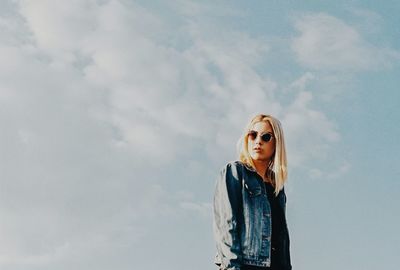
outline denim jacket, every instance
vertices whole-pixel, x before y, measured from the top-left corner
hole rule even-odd
[[[216,241],[217,251],[214,263],[224,270],[240,270],[242,265],[251,265],[265,267],[271,266],[271,236],[272,232],[271,211],[269,202],[265,186],[261,178],[254,169],[239,161],[231,161],[221,171],[216,183],[213,205],[214,218],[213,223],[214,236]],[[285,225],[284,230],[285,234],[282,238],[283,256],[281,259],[283,262],[282,269],[291,269],[289,250],[289,236],[285,217]],[[278,201],[285,216],[286,195],[283,188],[278,195]]]

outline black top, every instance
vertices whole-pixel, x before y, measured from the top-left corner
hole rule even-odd
[[[271,245],[272,249],[271,250],[272,254],[271,255],[271,261],[273,265],[281,264],[282,258],[282,253],[284,248],[282,245],[282,238],[285,237],[285,230],[286,226],[285,221],[284,211],[280,205],[278,197],[275,196],[274,191],[274,187],[269,183],[264,182],[266,189],[271,209],[272,228]]]
[[[285,244],[284,237],[289,241],[288,236],[288,232],[286,231],[286,227],[285,214],[283,208],[280,206],[278,197],[275,196],[274,191],[274,187],[269,183],[264,182],[266,188],[267,194],[271,209],[272,228],[271,245],[271,267],[265,267],[244,265],[240,268],[243,270],[291,270],[290,260],[288,248]]]

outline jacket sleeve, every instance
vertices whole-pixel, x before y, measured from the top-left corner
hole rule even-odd
[[[216,241],[217,251],[217,257],[219,257],[220,269],[227,270],[240,270],[241,262],[241,252],[240,235],[238,225],[239,214],[242,212],[242,201],[241,182],[238,171],[238,167],[234,164],[228,163],[221,171],[217,179],[215,189],[213,204],[213,210],[214,218],[213,222],[214,236]]]

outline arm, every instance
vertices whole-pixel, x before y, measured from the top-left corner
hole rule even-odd
[[[217,247],[217,253],[221,261],[221,269],[228,270],[240,270],[241,260],[240,234],[238,230],[238,217],[242,207],[241,182],[238,175],[237,167],[229,162],[221,171],[216,183],[213,208],[214,214],[214,221],[213,225],[215,238]]]

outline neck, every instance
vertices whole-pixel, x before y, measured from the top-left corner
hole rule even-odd
[[[268,167],[269,161],[261,161],[253,160],[254,165],[257,172],[262,178],[265,182],[266,180],[267,182],[266,173]]]

